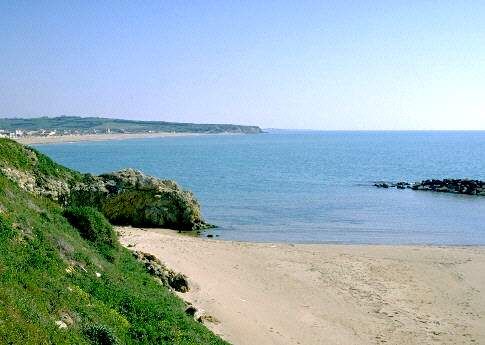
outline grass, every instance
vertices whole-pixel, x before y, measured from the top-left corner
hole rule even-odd
[[[63,214],[72,226],[75,227],[83,238],[91,242],[99,251],[102,255],[112,262],[115,260],[118,247],[118,239],[113,227],[104,216],[101,212],[91,207],[69,207],[64,210]]]
[[[89,210],[77,211],[93,229],[101,229],[101,234],[83,234],[67,220],[60,205],[45,198],[24,191],[0,173],[0,344],[226,344],[205,327],[184,313],[185,303],[154,280],[128,250],[118,245],[113,245],[111,249],[117,260],[109,260],[101,248],[104,243],[113,244],[105,220]],[[19,149],[17,145],[0,140],[0,156],[2,165],[11,164],[18,169],[32,169],[50,174],[66,174],[65,170],[50,160],[38,160],[36,164],[29,158],[25,158],[25,148]],[[62,319],[69,326],[65,329],[60,329],[55,322]]]
[[[37,176],[41,176],[58,178],[62,178],[69,181],[81,179],[82,178],[82,174],[56,163],[48,157],[40,153],[33,148],[21,145],[9,139],[4,138],[0,138],[0,167],[6,167],[13,168],[18,170],[25,171]]]

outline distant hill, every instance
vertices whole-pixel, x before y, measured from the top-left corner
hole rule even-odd
[[[184,123],[157,121],[146,121],[130,120],[95,117],[62,116],[58,117],[17,118],[0,118],[0,130],[7,132],[12,132],[16,130],[29,131],[56,131],[62,134],[78,133],[82,134],[89,133],[104,133],[109,130],[112,133],[136,133],[159,132],[196,133],[239,133],[252,134],[263,132],[258,126],[248,126],[228,124],[206,124]]]

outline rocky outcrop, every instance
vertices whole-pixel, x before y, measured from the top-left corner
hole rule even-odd
[[[202,219],[199,204],[191,192],[183,190],[173,181],[160,179],[145,175],[139,171],[131,169],[100,175],[82,174],[62,166],[54,162],[46,156],[33,149],[5,139],[0,139],[0,174],[14,182],[22,189],[28,192],[46,197],[64,206],[91,206],[102,212],[112,224],[171,228],[179,230],[199,230],[212,227]]]
[[[185,275],[176,272],[168,268],[163,264],[153,255],[139,251],[134,251],[133,254],[137,259],[138,261],[142,262],[149,273],[159,280],[161,284],[176,291],[184,293],[189,291],[189,286],[188,279]]]
[[[414,190],[420,190],[452,193],[463,194],[476,195],[480,195],[485,196],[485,181],[476,180],[460,179],[452,179],[436,180],[425,180],[418,183],[413,184],[411,188]]]
[[[374,185],[379,188],[390,188],[394,187],[400,189],[410,189],[420,191],[429,191],[449,193],[473,195],[485,196],[485,181],[465,179],[445,179],[441,180],[435,179],[430,179],[419,182],[412,183],[402,182],[395,183],[385,182],[376,182]]]
[[[379,182],[375,182],[374,185],[375,186],[379,188],[393,188],[402,189],[411,188],[411,184],[407,182],[399,182],[395,183],[391,182],[385,182],[381,181]]]
[[[183,190],[176,182],[169,180],[163,180],[150,176],[145,175],[140,171],[128,169],[98,176],[89,174],[61,178],[32,171],[0,166],[0,172],[19,185],[19,187],[29,192],[47,197],[60,203],[64,206],[89,206],[94,207],[101,211],[112,224],[172,228],[179,230],[199,230],[213,227],[205,222],[202,217],[199,204],[191,192]]]
[[[73,186],[71,190],[69,204],[84,205],[96,207],[114,224],[139,226],[164,227],[182,230],[197,230],[212,227],[202,219],[199,204],[191,192],[183,190],[173,181],[160,179],[145,175],[139,171],[129,169],[98,176],[88,175]]]
[[[55,201],[64,202],[65,198],[69,195],[69,184],[63,179],[52,177],[48,177],[17,169],[10,167],[0,167],[0,172],[4,174],[8,178],[18,184],[20,188],[35,194],[45,196]]]

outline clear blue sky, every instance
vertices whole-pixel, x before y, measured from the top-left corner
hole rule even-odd
[[[71,1],[2,1],[0,6],[0,116],[89,115],[139,119],[256,124],[266,127],[328,129],[485,129],[485,1],[213,1],[129,1],[125,2]]]

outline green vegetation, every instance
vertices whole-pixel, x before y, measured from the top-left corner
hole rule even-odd
[[[114,345],[119,344],[119,341],[110,329],[104,326],[100,325],[89,325],[84,332],[88,338],[93,344],[100,345]]]
[[[63,214],[72,226],[79,230],[81,237],[93,243],[96,248],[107,258],[112,262],[118,245],[117,236],[112,226],[101,212],[91,207],[70,207],[65,210]]]
[[[4,172],[0,172],[0,344],[226,344],[207,329],[184,312],[185,304],[172,293],[155,281],[129,251],[114,242],[114,234],[104,218],[96,211],[88,208],[64,209],[62,205],[44,196],[28,192],[10,179]],[[42,178],[64,179],[78,179],[82,175],[60,166],[32,150],[7,140],[0,140],[0,168],[11,168],[34,174],[42,174]],[[112,252],[108,259],[104,250],[108,247]]]
[[[58,178],[62,178],[68,181],[75,179],[81,179],[82,175],[78,172],[74,171],[56,163],[48,157],[40,153],[33,148],[21,145],[9,139],[0,138],[0,167],[14,168],[23,171],[28,172],[36,176],[41,176]]]
[[[109,128],[111,132],[118,133],[127,133],[160,132],[197,133],[262,133],[261,129],[256,126],[247,126],[228,124],[206,124],[180,123],[160,121],[140,121],[95,117],[60,116],[62,117],[15,118],[6,118],[0,119],[0,129],[12,132],[18,129],[26,131],[37,131],[42,129],[48,131],[55,130],[61,132],[67,131],[69,132],[78,131],[81,133],[105,132]]]

